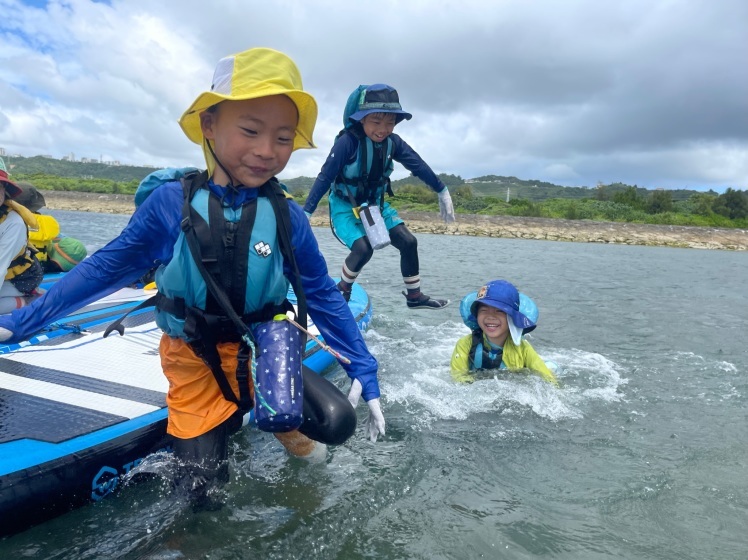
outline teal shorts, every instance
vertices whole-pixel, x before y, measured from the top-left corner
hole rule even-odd
[[[330,214],[333,228],[336,236],[350,249],[355,241],[365,236],[365,231],[361,221],[353,214],[351,202],[336,196],[332,191],[329,196],[329,202]],[[386,201],[381,211],[381,213],[388,231],[404,222],[399,217],[396,210],[389,205]]]

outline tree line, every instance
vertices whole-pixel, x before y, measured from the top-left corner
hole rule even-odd
[[[729,188],[722,194],[711,192],[696,192],[686,199],[674,200],[672,191],[666,190],[649,191],[643,195],[636,187],[630,186],[623,190],[609,190],[604,185],[590,191],[586,198],[550,198],[538,202],[522,198],[510,198],[509,202],[499,197],[475,195],[471,185],[464,184],[450,190],[456,213],[540,217],[574,220],[588,220],[656,224],[744,228],[748,227],[748,192]],[[419,210],[436,210],[438,206],[437,196],[430,189],[420,185],[405,185],[396,191],[393,205],[397,208]]]
[[[620,183],[598,184],[596,188],[564,187],[545,182],[492,175],[466,181],[458,175],[440,174],[440,178],[450,189],[456,212],[468,214],[501,215],[658,224],[743,228],[748,228],[748,191],[729,188],[723,193],[686,190],[650,190]],[[29,183],[41,190],[89,192],[107,194],[134,194],[140,181],[155,169],[146,167],[121,166],[115,167],[102,164],[81,164],[36,157],[13,159],[12,178],[17,181]],[[392,182],[395,197],[387,200],[397,209],[438,212],[438,197],[418,179],[412,176]],[[314,181],[308,176],[283,181],[296,200],[303,204]],[[49,169],[65,171],[66,175],[50,174]]]
[[[586,196],[581,198],[548,198],[538,201],[522,198],[507,198],[474,191],[474,184],[455,181],[455,176],[438,175],[449,187],[456,213],[486,215],[499,215],[553,218],[557,219],[644,223],[649,224],[736,228],[748,228],[748,192],[729,188],[722,194],[695,191],[687,198],[675,199],[672,190],[649,190],[619,184],[601,185],[593,189],[584,189]],[[395,197],[386,199],[395,209],[431,212],[438,212],[438,196],[422,183],[404,179],[393,183]],[[305,200],[307,193],[303,191],[294,193],[296,200]],[[320,204],[327,204],[325,199]]]

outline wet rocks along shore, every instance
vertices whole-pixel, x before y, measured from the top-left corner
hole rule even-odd
[[[490,216],[458,214],[456,224],[444,224],[436,213],[400,211],[400,215],[413,233],[424,233],[579,242],[678,247],[688,248],[748,251],[748,230],[703,227],[655,225],[627,223],[502,216]],[[131,214],[134,209],[133,196],[121,194],[104,194],[63,191],[43,191],[48,209],[119,214]],[[330,227],[326,208],[320,208],[314,215],[312,225]]]

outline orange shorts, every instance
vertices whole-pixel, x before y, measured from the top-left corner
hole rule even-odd
[[[168,408],[168,420],[167,431],[170,435],[183,439],[197,437],[216,427],[233,415],[238,409],[237,405],[225,399],[209,367],[193,351],[183,339],[170,337],[164,333],[159,347],[163,371],[169,383],[169,388],[166,400]],[[222,368],[234,392],[238,396],[238,384],[236,378],[237,356],[239,343],[226,343],[218,344],[218,351],[221,358]],[[251,377],[249,383],[250,394],[255,397]]]

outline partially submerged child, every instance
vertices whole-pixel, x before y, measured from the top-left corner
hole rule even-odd
[[[456,344],[451,361],[452,378],[461,382],[470,382],[474,380],[476,371],[500,369],[512,370],[530,369],[555,386],[558,382],[554,374],[523,335],[536,327],[535,321],[520,311],[520,294],[514,285],[504,280],[494,280],[481,287],[469,308],[467,318],[463,312],[463,318],[468,326],[472,329],[472,333],[461,338]]]

